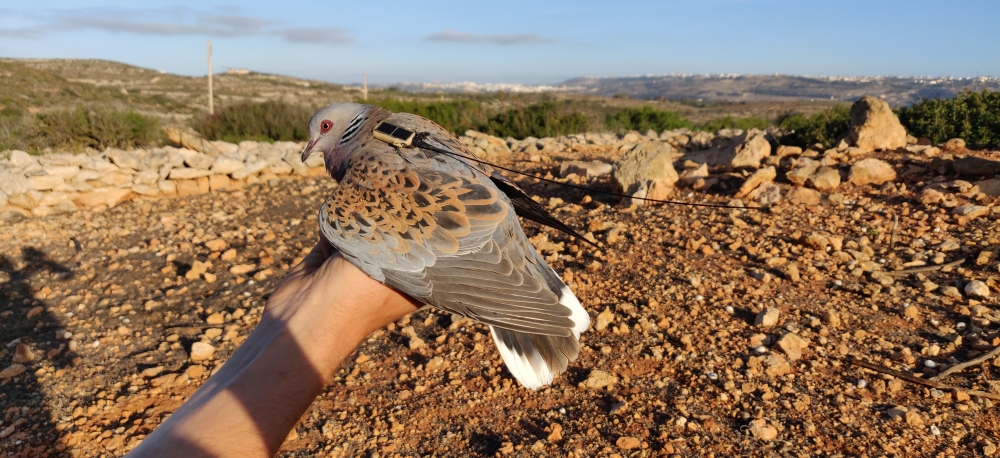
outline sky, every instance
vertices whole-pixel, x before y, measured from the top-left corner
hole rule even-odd
[[[239,68],[347,84],[360,82],[364,71],[370,83],[475,81],[481,83],[553,84],[578,76],[625,76],[677,73],[733,73],[860,76],[1000,76],[1000,2],[993,0],[967,1],[746,0],[604,1],[406,1],[386,0],[306,2],[300,0],[224,2],[213,1],[7,0],[0,2],[0,57],[107,59],[183,75],[205,75],[205,40],[212,39],[214,71]]]

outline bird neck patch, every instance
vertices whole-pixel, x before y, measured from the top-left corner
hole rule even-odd
[[[415,132],[386,122],[381,122],[373,129],[373,136],[377,139],[388,143],[398,147],[407,147],[412,146],[412,142],[415,136]]]

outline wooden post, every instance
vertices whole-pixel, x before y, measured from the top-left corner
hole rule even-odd
[[[214,114],[213,80],[212,67],[212,51],[211,42],[209,39],[207,42],[208,84],[208,111],[210,115]]]
[[[363,75],[363,91],[362,89],[363,95],[363,100],[367,101],[368,90],[367,87],[367,72],[364,72]]]

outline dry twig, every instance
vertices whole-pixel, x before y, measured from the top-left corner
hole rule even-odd
[[[940,265],[919,267],[911,269],[896,271],[889,271],[883,272],[883,274],[896,277],[900,276],[904,276],[915,273],[934,271],[959,265],[965,262],[965,259],[961,259],[949,263]]]
[[[996,348],[976,358],[950,367],[931,379],[932,380],[941,380],[952,374],[960,371],[988,360],[1000,354],[1000,346],[997,346]]]
[[[898,214],[893,214],[893,223],[892,228],[890,234],[889,245],[889,249],[892,250],[894,249],[894,246],[897,240],[897,233],[899,222]]]
[[[955,386],[932,380],[924,379],[902,372],[890,369],[884,366],[859,360],[855,358],[849,358],[848,361],[852,364],[880,373],[889,375],[911,383],[943,390],[958,391],[964,392],[970,395],[988,398],[996,400],[1000,400],[1000,394],[997,394],[983,391],[967,389]]]

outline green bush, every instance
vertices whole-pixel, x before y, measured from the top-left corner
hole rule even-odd
[[[535,137],[550,137],[580,133],[589,130],[589,123],[585,116],[578,112],[564,113],[559,104],[552,102],[545,102],[526,106],[518,104],[510,107],[504,107],[500,112],[489,118],[486,130],[493,135],[500,137],[512,137],[522,139],[530,136]]]
[[[245,102],[225,107],[213,115],[204,118],[195,123],[193,127],[206,138],[213,140],[220,140],[235,143],[246,140],[265,141],[301,141],[309,139],[308,122],[314,112],[309,108],[278,101],[268,101],[263,103]]]
[[[923,99],[909,107],[899,108],[898,113],[901,122],[910,134],[919,137],[925,137],[937,143],[943,142],[951,138],[961,138],[972,145],[992,145],[1000,143],[1000,92],[991,92],[987,90],[976,92],[965,90],[952,99]]]
[[[709,132],[715,132],[721,129],[735,129],[748,130],[752,128],[764,129],[772,125],[772,123],[761,117],[752,116],[737,118],[727,115],[727,116],[716,118],[699,127],[699,130],[703,130]]]
[[[129,110],[122,109],[109,105],[93,105],[40,113],[33,115],[18,115],[14,113],[0,115],[0,149],[22,149],[35,152],[47,149],[81,150],[88,147],[100,150],[110,147],[128,149],[145,147],[159,143],[163,136],[158,119]]]
[[[451,132],[460,134],[470,129],[482,130],[487,120],[481,104],[470,100],[429,102],[414,100],[410,101],[390,98],[364,102],[372,105],[376,105],[394,112],[411,113],[431,120]]]
[[[624,108],[616,113],[608,115],[605,120],[606,127],[613,132],[622,133],[632,130],[643,132],[651,129],[657,132],[680,128],[692,128],[693,124],[682,115],[676,112],[656,109],[651,106],[644,106],[639,108]]]
[[[784,132],[780,140],[782,144],[797,146],[806,148],[816,143],[820,143],[827,147],[831,147],[838,138],[849,131],[849,108],[845,105],[837,105],[809,117],[799,114],[792,114],[779,119],[778,125]]]

